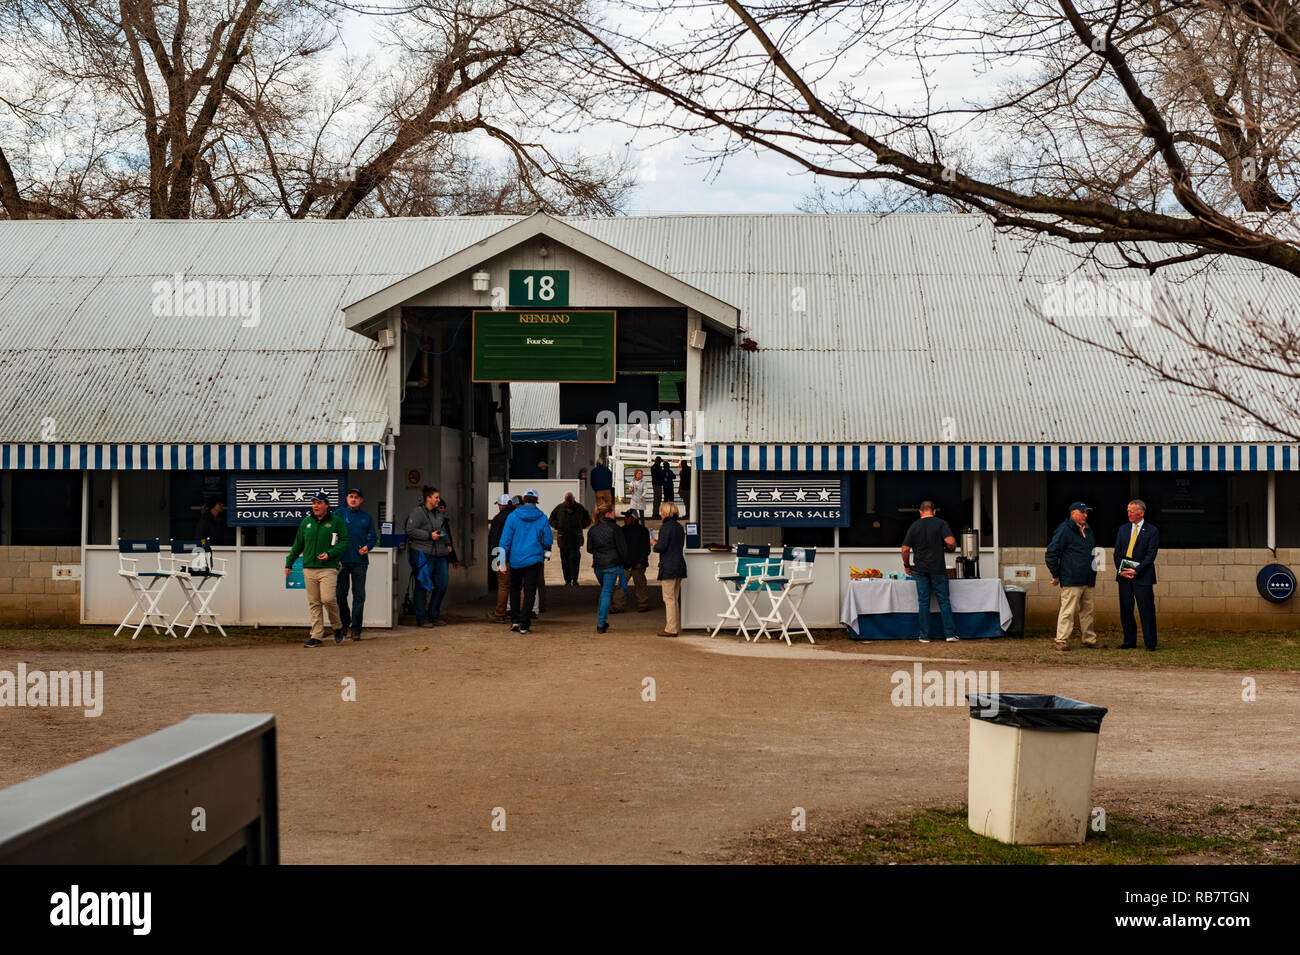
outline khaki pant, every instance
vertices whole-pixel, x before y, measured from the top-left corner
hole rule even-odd
[[[680,624],[679,603],[682,578],[668,578],[661,581],[662,592],[665,608],[666,619],[665,632],[676,634],[680,632]]]
[[[1086,586],[1062,586],[1055,643],[1059,646],[1066,646],[1074,629],[1074,619],[1077,612],[1081,637],[1084,645],[1096,645],[1097,638],[1094,628],[1094,588]]]
[[[508,606],[510,575],[509,568],[497,571],[497,601],[494,614],[498,619],[503,619],[507,616]]]
[[[644,567],[634,568],[626,569],[627,579],[634,594],[638,610],[649,608],[650,602]],[[623,588],[616,585],[614,589],[611,607],[616,610],[623,610],[625,602]]]
[[[324,639],[325,632],[322,611],[322,603],[327,611],[332,632],[342,628],[337,600],[337,586],[338,570],[326,568],[305,568],[303,572],[311,619],[311,637],[318,640]]]

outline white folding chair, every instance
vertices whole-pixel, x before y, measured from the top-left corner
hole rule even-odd
[[[757,546],[738,544],[734,561],[715,562],[715,578],[721,585],[727,602],[727,610],[717,615],[721,619],[710,636],[715,636],[725,626],[735,625],[737,633],[743,634],[746,640],[750,639],[747,622],[750,617],[758,617],[753,601],[761,589],[760,581],[770,554],[770,546],[765,545]]]
[[[812,564],[815,559],[816,548],[784,547],[779,568],[774,575],[763,577],[763,586],[770,599],[770,611],[759,620],[760,628],[755,637],[764,636],[772,639],[772,633],[779,624],[780,630],[779,635],[790,646],[790,626],[797,621],[798,628],[811,644],[815,642],[801,615],[801,606],[808,588],[813,582]]]
[[[132,591],[133,605],[115,631],[114,636],[130,625],[131,617],[138,612],[142,615],[132,634],[132,640],[136,639],[143,626],[150,625],[156,633],[164,632],[176,636],[167,617],[158,607],[172,576],[170,569],[165,568],[159,540],[155,539],[119,539],[119,575],[125,579]],[[139,566],[142,561],[152,565],[143,570]]]
[[[171,575],[175,577],[187,604],[176,615],[172,622],[172,628],[178,627],[187,610],[193,615],[183,636],[188,638],[197,624],[208,633],[210,625],[224,636],[225,632],[217,620],[217,614],[210,609],[210,603],[226,573],[226,559],[213,557],[206,541],[182,541],[172,540],[171,545]],[[204,583],[211,581],[211,586],[204,590]]]

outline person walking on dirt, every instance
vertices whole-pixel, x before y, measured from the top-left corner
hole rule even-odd
[[[549,559],[554,540],[551,528],[545,516],[537,506],[538,494],[535,489],[528,489],[523,496],[523,503],[512,512],[506,520],[500,543],[501,553],[510,569],[510,611],[513,619],[512,632],[529,633],[533,607],[537,594],[538,578],[543,570],[544,560]]]
[[[322,645],[324,633],[322,605],[326,611],[337,643],[342,643],[342,628],[337,600],[337,582],[340,558],[348,546],[349,540],[346,523],[339,517],[331,513],[327,496],[322,491],[312,498],[312,513],[301,521],[285,565],[285,577],[289,577],[293,564],[299,556],[303,556],[303,571],[311,620],[311,633],[304,647],[313,648]]]
[[[408,552],[415,593],[414,607],[418,627],[430,627],[446,625],[440,618],[441,605],[449,586],[448,557],[452,552],[450,529],[441,503],[441,495],[437,488],[425,486],[423,490],[423,503],[416,506],[406,519],[405,530],[408,540]]]
[[[1096,579],[1094,552],[1096,545],[1094,532],[1087,522],[1089,508],[1081,501],[1070,504],[1069,516],[1055,531],[1045,553],[1045,562],[1051,575],[1051,585],[1060,586],[1061,594],[1055,640],[1056,650],[1066,652],[1077,614],[1082,646],[1095,649],[1098,645],[1094,625],[1094,590]]]
[[[337,600],[343,630],[350,630],[353,641],[361,640],[368,568],[368,553],[379,543],[372,515],[362,509],[363,495],[361,489],[353,487],[349,490],[346,498],[348,506],[341,514],[341,518],[347,526],[350,544],[341,558],[337,586]],[[342,643],[342,634],[336,634],[336,642]],[[351,590],[351,607],[349,607],[349,590]]]
[[[584,529],[591,524],[591,518],[586,509],[577,502],[572,492],[566,492],[564,500],[552,510],[548,521],[555,531],[556,542],[560,552],[561,564],[565,585],[578,586]]]
[[[515,506],[510,495],[502,493],[498,499],[498,512],[490,521],[488,541],[489,556],[490,590],[495,587],[497,598],[495,609],[487,617],[494,622],[502,623],[509,619],[507,611],[510,588],[510,569],[500,548],[500,542],[506,521]]]
[[[624,524],[620,529],[625,544],[624,569],[627,580],[631,583],[637,604],[638,612],[647,612],[651,609],[648,589],[645,576],[651,550],[650,531],[639,519],[641,515],[630,509],[623,513]],[[615,586],[612,596],[611,613],[621,613],[626,600],[626,591]]]
[[[597,510],[597,522],[587,535],[587,549],[593,558],[593,567],[601,586],[598,602],[597,633],[608,632],[608,618],[613,590],[620,573],[627,562],[626,543],[622,530],[613,519],[614,507],[610,502]]]

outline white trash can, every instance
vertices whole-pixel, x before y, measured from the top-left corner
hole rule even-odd
[[[1084,843],[1091,812],[1091,793],[1100,726],[1107,709],[1076,700],[1045,694],[970,694],[970,734],[968,798],[968,826],[972,831],[1005,843],[1035,845]]]

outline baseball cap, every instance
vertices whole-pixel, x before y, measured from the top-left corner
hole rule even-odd
[[[537,497],[541,497],[535,489],[530,488],[525,491],[525,496]]]
[[[1081,501],[1077,501],[1070,504],[1069,509],[1070,512],[1077,510],[1088,512],[1092,509],[1083,502]]]
[[[640,516],[638,510],[630,508],[623,512],[623,517],[626,518],[630,517],[638,520]]]
[[[511,502],[516,505],[522,505],[523,501],[521,496],[516,495],[511,498]]]
[[[361,489],[356,487],[353,487],[348,490],[347,494],[351,494],[355,493],[359,496],[365,497]]]
[[[507,506],[511,504],[512,500],[511,495],[502,493],[498,498],[498,502],[499,506]]]
[[[318,500],[323,502],[329,505],[329,499],[325,492],[321,491],[315,494],[312,499],[314,501]]]

